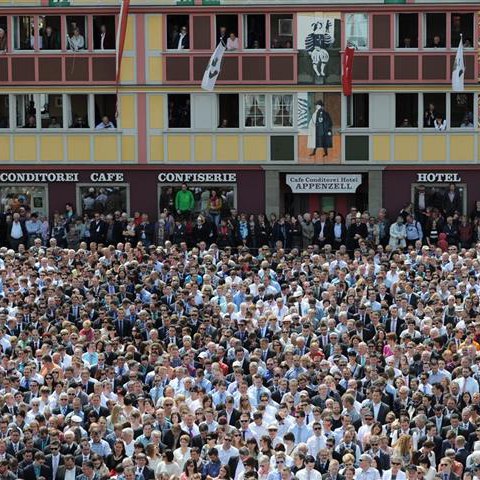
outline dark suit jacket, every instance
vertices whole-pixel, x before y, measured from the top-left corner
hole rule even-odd
[[[23,235],[20,239],[21,243],[25,243],[28,237],[28,233],[24,221],[20,220],[20,224],[22,231]],[[12,220],[11,222],[7,222],[7,239],[9,243],[12,240],[11,233],[13,222]]]
[[[52,454],[49,454],[45,456],[45,465],[50,468],[53,474],[52,461]],[[64,464],[64,456],[61,454],[60,453],[59,465],[58,469]],[[58,470],[57,470],[57,471],[58,474]]]
[[[237,469],[240,458],[239,456],[234,456],[229,459],[228,463],[229,471],[231,475],[232,478],[236,477],[235,476],[236,469]],[[255,470],[258,471],[258,463],[255,459]]]
[[[23,472],[24,480],[37,480],[37,478],[33,464],[23,470]],[[45,465],[42,465],[40,469],[40,476],[45,477],[46,480],[51,480],[52,478],[52,473],[50,468]]]
[[[17,453],[15,451],[10,441],[7,441],[6,448],[6,453],[12,456],[13,457],[17,458],[17,456],[18,452],[19,452],[25,448],[25,444],[23,442],[19,442],[18,446]]]
[[[231,426],[235,426],[240,419],[241,413],[238,409],[233,409],[230,419],[229,425]],[[218,418],[223,417],[228,418],[226,410],[221,410],[218,414]]]
[[[115,49],[115,41],[114,36],[106,32],[105,37],[103,42],[103,46],[104,50],[113,49]],[[98,49],[97,50],[101,48],[101,35],[99,32],[94,38],[94,49]]]
[[[189,36],[187,33],[183,38],[181,44],[182,48],[185,49],[189,49]],[[179,33],[174,37],[173,42],[171,48],[174,49],[178,49],[178,46],[180,37],[180,33]]]
[[[145,480],[153,480],[155,477],[155,472],[151,469],[148,467],[144,467],[143,472],[142,470],[142,475],[144,479]]]
[[[65,471],[66,469],[64,465],[63,465],[58,468],[55,480],[64,480],[65,476]],[[75,466],[75,475],[76,477],[82,474],[82,470],[79,466]]]
[[[385,403],[381,402],[377,417],[375,420],[383,424],[385,423],[386,416],[389,411],[390,411],[390,407]],[[368,407],[371,411],[373,415],[374,413],[373,402],[368,403]]]
[[[442,444],[443,442],[441,437],[437,435],[433,439],[434,445],[435,443],[434,449],[435,455],[437,459],[441,459],[442,449]],[[426,436],[419,438],[418,445],[418,449],[422,448],[423,445],[427,438]]]
[[[398,337],[399,337],[401,332],[404,330],[405,326],[404,322],[399,318],[397,316],[396,323],[396,327],[395,332],[397,336]],[[392,321],[390,317],[386,322],[385,329],[387,333],[391,332],[391,325]]]

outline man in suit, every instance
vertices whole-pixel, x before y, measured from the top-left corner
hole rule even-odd
[[[460,435],[456,437],[455,444],[456,447],[455,460],[461,463],[462,464],[464,469],[466,468],[466,462],[467,458],[469,455],[469,453],[465,447],[466,443],[466,438],[461,435]]]
[[[176,34],[173,39],[173,43],[171,48],[175,50],[180,50],[189,49],[189,39],[188,30],[186,26],[182,26],[179,33]]]
[[[11,427],[9,435],[10,437],[6,444],[6,453],[13,457],[18,458],[18,453],[25,448],[25,444],[19,440],[21,435],[20,430],[16,427]]]
[[[368,408],[372,411],[375,421],[381,424],[385,424],[386,414],[390,411],[390,407],[386,403],[382,402],[382,391],[378,388],[374,388],[372,394],[372,400],[368,404]]]
[[[94,219],[90,225],[90,241],[98,244],[101,243],[105,243],[108,228],[106,222],[102,220],[99,213],[95,213]]]
[[[385,328],[387,333],[395,333],[399,339],[401,332],[405,329],[405,325],[398,315],[398,308],[396,305],[392,305],[389,310],[390,310],[390,316],[387,320]]]
[[[441,457],[442,449],[442,439],[437,433],[437,428],[435,424],[429,421],[426,426],[426,435],[418,439],[418,449],[420,450],[426,441],[429,440],[434,444],[433,450],[434,449],[436,459],[439,459]]]
[[[115,330],[118,337],[122,338],[131,336],[133,326],[129,319],[125,318],[125,312],[123,308],[124,307],[120,307],[117,314],[117,318],[114,323]]]
[[[105,24],[102,24],[99,30],[94,38],[94,50],[108,50],[115,49],[115,41],[113,33],[109,33]]]
[[[96,393],[95,393],[91,395],[90,405],[86,406],[84,410],[87,416],[92,412],[96,413],[100,419],[100,417],[104,417],[106,418],[110,413],[107,407],[102,406],[101,403],[101,398],[100,394]]]
[[[405,293],[407,301],[407,303],[411,306],[416,309],[418,304],[418,296],[414,293],[413,288],[413,283],[409,282],[405,284]]]
[[[460,477],[454,474],[452,470],[453,464],[453,460],[449,457],[444,457],[440,459],[438,470],[438,476],[442,478],[442,480],[460,480]]]
[[[449,420],[443,413],[444,408],[443,405],[435,405],[434,410],[435,414],[434,416],[429,418],[429,422],[434,423],[437,429],[437,432],[442,433],[444,428],[450,425],[450,421]]]
[[[228,466],[231,473],[231,478],[237,478],[241,473],[245,471],[245,462],[250,458],[248,448],[243,447],[239,449],[239,455],[231,456],[228,461]]]
[[[74,472],[75,479],[76,478],[81,475],[82,471],[81,468],[75,465],[75,461],[73,455],[67,454],[64,458],[64,464],[58,468],[56,475],[55,480],[63,480],[66,478],[66,474],[70,472]]]
[[[19,213],[14,213],[11,221],[7,223],[7,240],[10,246],[13,250],[17,251],[20,244],[27,245],[28,235],[24,220],[21,219]]]
[[[34,461],[30,466],[26,467],[23,473],[23,480],[36,480],[40,477],[43,477],[48,480],[52,478],[50,468],[45,465],[45,456],[43,452],[37,451],[34,456]]]
[[[45,456],[45,465],[50,469],[51,473],[51,479],[56,478],[57,473],[60,466],[64,465],[64,456],[60,452],[60,442],[52,442],[49,447],[50,453]]]
[[[241,412],[234,408],[234,397],[228,396],[226,400],[226,408],[218,413],[218,418],[225,417],[227,420],[227,424],[231,426],[236,426],[240,419]]]
[[[147,466],[147,458],[144,453],[140,453],[135,455],[136,475],[140,478],[144,477],[144,480],[153,480],[155,477],[155,473],[152,469]]]
[[[208,428],[207,424],[203,423],[199,425],[199,434],[195,436],[191,439],[191,446],[194,447],[198,448],[201,450],[203,446],[207,443],[208,429]]]

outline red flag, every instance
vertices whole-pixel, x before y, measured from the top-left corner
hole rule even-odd
[[[116,80],[117,86],[120,79],[121,69],[121,65],[124,47],[127,25],[128,16],[129,12],[130,0],[122,0],[122,3],[119,18],[117,30],[116,41]]]
[[[342,78],[343,92],[345,96],[350,96],[352,93],[352,73],[354,54],[355,50],[352,46],[347,46],[344,53],[343,62],[343,71]]]

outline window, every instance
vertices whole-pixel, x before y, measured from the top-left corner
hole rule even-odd
[[[15,95],[16,103],[16,127],[23,128],[37,128],[37,120],[36,115],[37,109],[34,94],[28,95]]]
[[[446,44],[446,13],[426,13],[425,16],[425,26],[426,28],[425,45],[426,48],[445,48]]]
[[[0,95],[0,127],[1,129],[8,128],[10,127],[9,112],[9,96],[7,95]]]
[[[418,14],[414,13],[408,13],[404,14],[398,14],[397,21],[398,19],[398,23],[397,48],[418,48]]]
[[[115,128],[116,124],[115,119],[116,108],[116,104],[117,100],[116,95],[112,94],[99,94],[94,96],[95,116],[95,128],[99,129],[102,128]],[[105,125],[111,125],[108,127],[102,126],[101,123]]]
[[[63,128],[63,98],[61,94],[40,94],[39,100],[41,108],[40,107],[41,123],[41,128]]]
[[[346,23],[346,43],[356,48],[368,48],[368,14],[364,13],[351,13],[346,15],[345,19]]]
[[[115,42],[115,16],[94,16],[93,19],[94,47],[95,50],[115,50],[116,47]]]
[[[82,16],[67,16],[66,19],[67,45],[67,49],[75,51],[83,50],[88,48],[87,28],[87,24],[86,17]]]
[[[265,95],[245,95],[245,108],[244,112],[245,116],[245,127],[265,127]]]
[[[174,50],[184,50],[190,48],[189,37],[189,15],[167,15],[167,48]]]
[[[91,217],[95,213],[111,214],[117,211],[123,212],[129,211],[128,198],[128,187],[125,185],[106,184],[108,185],[90,184],[92,185],[82,185],[77,187],[77,195],[78,201],[77,205],[80,207],[81,215],[87,215]]]
[[[293,127],[293,95],[272,95],[272,122],[274,127]]]
[[[228,50],[237,50],[240,48],[238,36],[238,15],[216,15],[216,45],[220,40],[224,42]]]
[[[436,120],[445,120],[446,104],[446,98],[445,94],[441,93],[425,93],[423,96],[424,111],[423,116],[423,128],[433,128],[436,126],[434,124]]]
[[[38,48],[41,50],[61,50],[61,16],[39,16],[39,41]]]
[[[15,50],[30,50],[34,48],[34,16],[14,16],[13,20],[14,22],[14,39],[13,46]]]
[[[351,128],[365,128],[369,127],[369,95],[366,93],[355,93],[347,98],[347,126]]]
[[[0,16],[0,52],[5,52],[8,48],[8,36],[7,21],[8,23],[7,17]]]
[[[191,109],[190,94],[168,94],[168,124],[169,128],[191,128]]]
[[[239,128],[239,94],[218,94],[219,106],[219,128]]]
[[[396,128],[418,128],[418,93],[402,93],[400,94],[396,94],[395,98],[396,106]]]
[[[270,155],[271,161],[291,161],[295,160],[295,140],[294,136],[290,135],[272,135],[270,138]]]
[[[462,34],[463,37],[463,43],[465,48],[473,48],[473,31],[474,17],[473,13],[451,13],[451,47],[456,48],[458,47],[460,40]]]
[[[20,207],[24,207],[28,211],[36,212],[44,216],[48,216],[48,202],[47,187],[45,186],[33,185],[0,185],[0,199],[2,212],[12,211],[11,212],[18,212]]]
[[[448,193],[450,185],[443,183],[430,183],[426,184],[412,184],[411,191],[411,195],[412,203],[418,205],[419,191],[420,185],[425,195],[425,208],[430,208],[442,210],[443,199]],[[465,184],[457,184],[455,186],[460,199],[461,211],[460,213],[466,212],[467,194],[467,189]]]
[[[474,128],[474,117],[473,113],[474,97],[473,93],[450,93],[450,100],[451,101],[450,108],[450,123],[452,128]]]
[[[67,116],[69,124],[69,128],[89,128],[89,110],[88,106],[89,102],[89,99],[88,95],[69,95],[69,100],[68,104],[69,108],[69,111]]]
[[[265,41],[266,37],[265,26],[265,14],[249,14],[244,16],[244,39],[245,45],[247,49],[265,49]]]
[[[275,49],[289,49],[293,48],[293,15],[289,14],[284,14],[280,15],[274,14],[270,14],[270,48]]]

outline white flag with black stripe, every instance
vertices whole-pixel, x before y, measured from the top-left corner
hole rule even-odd
[[[464,59],[463,44],[463,40],[461,37],[457,51],[452,74],[452,90],[456,92],[464,92],[464,82],[465,68]]]
[[[222,59],[226,48],[224,44],[221,41],[217,46],[211,57],[204,74],[201,87],[205,90],[209,91],[213,91],[218,77],[220,73]]]

